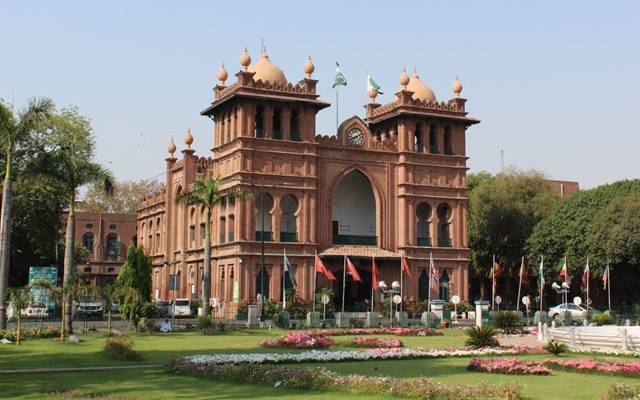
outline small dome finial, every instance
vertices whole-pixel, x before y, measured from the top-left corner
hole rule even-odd
[[[172,157],[176,150],[176,145],[172,136],[166,148],[171,157]]]
[[[222,63],[217,73],[217,77],[221,85],[224,85],[228,77],[228,74],[225,68],[224,63]]]
[[[456,78],[452,86],[453,93],[454,93],[456,97],[460,97],[460,94],[463,88],[463,86],[457,75]]]
[[[407,84],[408,84],[410,80],[408,75],[406,71],[407,70],[403,68],[403,70],[400,76],[400,84],[403,90],[406,90]]]
[[[191,146],[194,140],[194,139],[191,133],[190,128],[188,128],[183,138],[184,143],[186,144],[189,149],[191,149]]]
[[[240,63],[243,68],[243,70],[247,71],[247,69],[251,62],[251,58],[248,52],[246,46],[240,56]]]
[[[378,94],[378,90],[377,92],[375,89],[371,89],[367,91],[368,97],[370,98],[370,102],[374,103]]]
[[[315,69],[315,67],[311,59],[311,56],[309,55],[307,60],[304,65],[304,71],[306,75],[307,78],[311,79],[311,76]]]

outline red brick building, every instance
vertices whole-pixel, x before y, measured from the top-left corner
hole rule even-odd
[[[313,298],[314,254],[318,253],[339,281],[332,284],[318,275],[318,287],[332,286],[337,298],[341,297],[344,255],[350,257],[365,282],[359,285],[347,275],[345,298],[348,309],[358,309],[371,295],[371,263],[374,256],[382,278],[388,282],[400,279],[400,258],[405,255],[415,280],[404,278],[404,299],[427,299],[429,287],[427,276],[431,253],[441,278],[439,286],[431,286],[431,297],[449,299],[453,293],[467,299],[468,281],[466,149],[465,138],[467,128],[480,121],[467,116],[461,83],[456,79],[450,100],[438,101],[433,91],[414,73],[411,78],[403,71],[394,101],[385,105],[376,102],[377,93],[370,90],[365,119],[354,116],[342,122],[334,136],[317,135],[316,114],[330,105],[318,98],[311,59],[304,64],[305,78],[291,83],[264,52],[254,65],[245,50],[235,82],[227,84],[228,75],[223,66],[218,73],[219,84],[214,87],[214,100],[201,114],[214,120],[212,156],[198,157],[192,147],[193,138],[188,131],[184,138],[186,146],[175,158],[176,145],[171,140],[166,161],[166,190],[142,200],[138,214],[138,237],[153,259],[153,284],[158,298],[197,297],[201,294],[205,210],[175,205],[175,194],[188,189],[199,174],[221,178],[224,188],[240,188],[253,194],[246,200],[225,203],[216,209],[213,216],[212,293],[231,312],[240,300],[253,300],[262,289],[271,299],[281,299],[284,251],[295,268],[298,295],[306,299]],[[261,273],[263,238],[265,274]]]

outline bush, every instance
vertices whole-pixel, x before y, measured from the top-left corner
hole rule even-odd
[[[608,400],[620,400],[637,399],[640,395],[640,386],[633,386],[625,384],[619,383],[611,386],[607,392],[601,399]]]
[[[105,341],[104,350],[107,355],[112,358],[125,361],[137,361],[142,359],[142,354],[132,349],[133,345],[133,341],[127,337],[119,337],[115,338],[110,338]]]
[[[601,314],[597,314],[593,315],[592,320],[597,326],[610,325],[614,323],[614,320],[612,316],[608,314],[603,313]]]
[[[465,345],[476,349],[486,347],[498,347],[500,342],[494,337],[497,333],[496,329],[492,327],[473,327],[465,330],[465,334],[469,337],[468,338],[465,343]]]
[[[198,315],[198,308],[201,308],[202,306],[202,301],[198,299],[195,299],[191,301],[190,306],[191,315]]]
[[[494,317],[494,324],[497,328],[502,330],[506,334],[514,334],[520,332],[522,324],[521,318],[516,312],[510,311],[499,311]]]
[[[141,318],[139,322],[138,321],[137,329],[139,332],[146,333],[150,333],[157,330],[157,327],[155,321],[151,319],[145,318]]]
[[[560,354],[568,351],[568,348],[566,344],[558,342],[557,342],[553,340],[549,342],[544,346],[543,345],[543,349],[556,356],[559,356]]]
[[[141,314],[143,318],[151,319],[154,318],[158,318],[160,315],[160,311],[158,307],[153,303],[152,302],[148,302],[144,304],[143,303],[141,310]]]
[[[58,327],[49,327],[25,328],[21,328],[21,339],[23,340],[29,338],[54,338],[60,336],[60,331]],[[16,342],[16,330],[5,330],[0,332],[0,339],[4,338],[13,342]]]
[[[212,327],[212,319],[210,315],[206,315],[198,317],[197,326],[198,330],[204,330]]]

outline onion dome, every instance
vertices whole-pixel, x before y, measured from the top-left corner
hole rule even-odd
[[[407,86],[407,90],[411,91],[413,92],[412,97],[415,100],[421,100],[429,102],[432,102],[436,100],[436,97],[433,91],[426,85],[422,82],[415,71]]]
[[[400,84],[403,89],[406,89],[408,82],[409,84],[410,79],[404,68],[400,76]]]
[[[315,67],[311,59],[311,57],[310,55],[304,65],[304,71],[307,77],[307,78],[311,78],[311,74],[314,72],[315,68]]]
[[[193,143],[194,139],[190,131],[190,127],[185,134],[183,138],[184,143],[189,147],[187,148],[191,148],[191,144]]]
[[[454,93],[456,97],[460,97],[460,94],[463,88],[463,86],[461,82],[458,77],[457,75],[455,80],[452,86],[453,93]]]
[[[228,74],[224,66],[224,63],[223,63],[217,73],[217,78],[220,82],[223,86],[228,77]]]
[[[244,70],[246,71],[251,62],[251,58],[248,52],[246,46],[243,52],[240,56],[240,63]]]
[[[172,137],[166,148],[168,152],[172,157],[176,150],[176,145]]]
[[[277,83],[286,83],[287,81],[285,76],[282,70],[270,61],[269,57],[265,51],[261,54],[260,58],[257,63],[250,67],[248,70],[255,73],[253,77],[254,81],[260,80],[264,82]]]

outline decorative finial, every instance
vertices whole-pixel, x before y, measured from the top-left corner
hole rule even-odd
[[[370,102],[374,103],[376,98],[378,94],[378,90],[377,92],[375,89],[371,89],[367,91],[368,97],[370,98]]]
[[[217,73],[217,77],[220,82],[221,85],[224,85],[228,77],[228,74],[225,68],[224,64],[223,62],[220,68]]]
[[[408,75],[406,71],[407,70],[403,68],[403,70],[400,76],[400,83],[403,90],[406,90],[407,84],[408,84],[410,80]]]
[[[456,78],[452,86],[453,93],[455,94],[455,97],[460,97],[460,94],[463,88],[463,86],[457,75]]]
[[[243,52],[240,56],[240,63],[243,68],[244,71],[247,71],[249,66],[251,62],[251,58],[248,52],[246,47],[245,47]]]
[[[184,143],[186,144],[188,149],[191,149],[191,146],[194,140],[190,130],[190,128],[189,127],[183,138]]]
[[[311,56],[309,55],[307,60],[304,65],[304,71],[306,75],[307,78],[311,79],[311,76],[315,69],[315,67],[311,59]]]
[[[166,148],[172,158],[176,150],[176,145],[173,138],[172,136]]]

